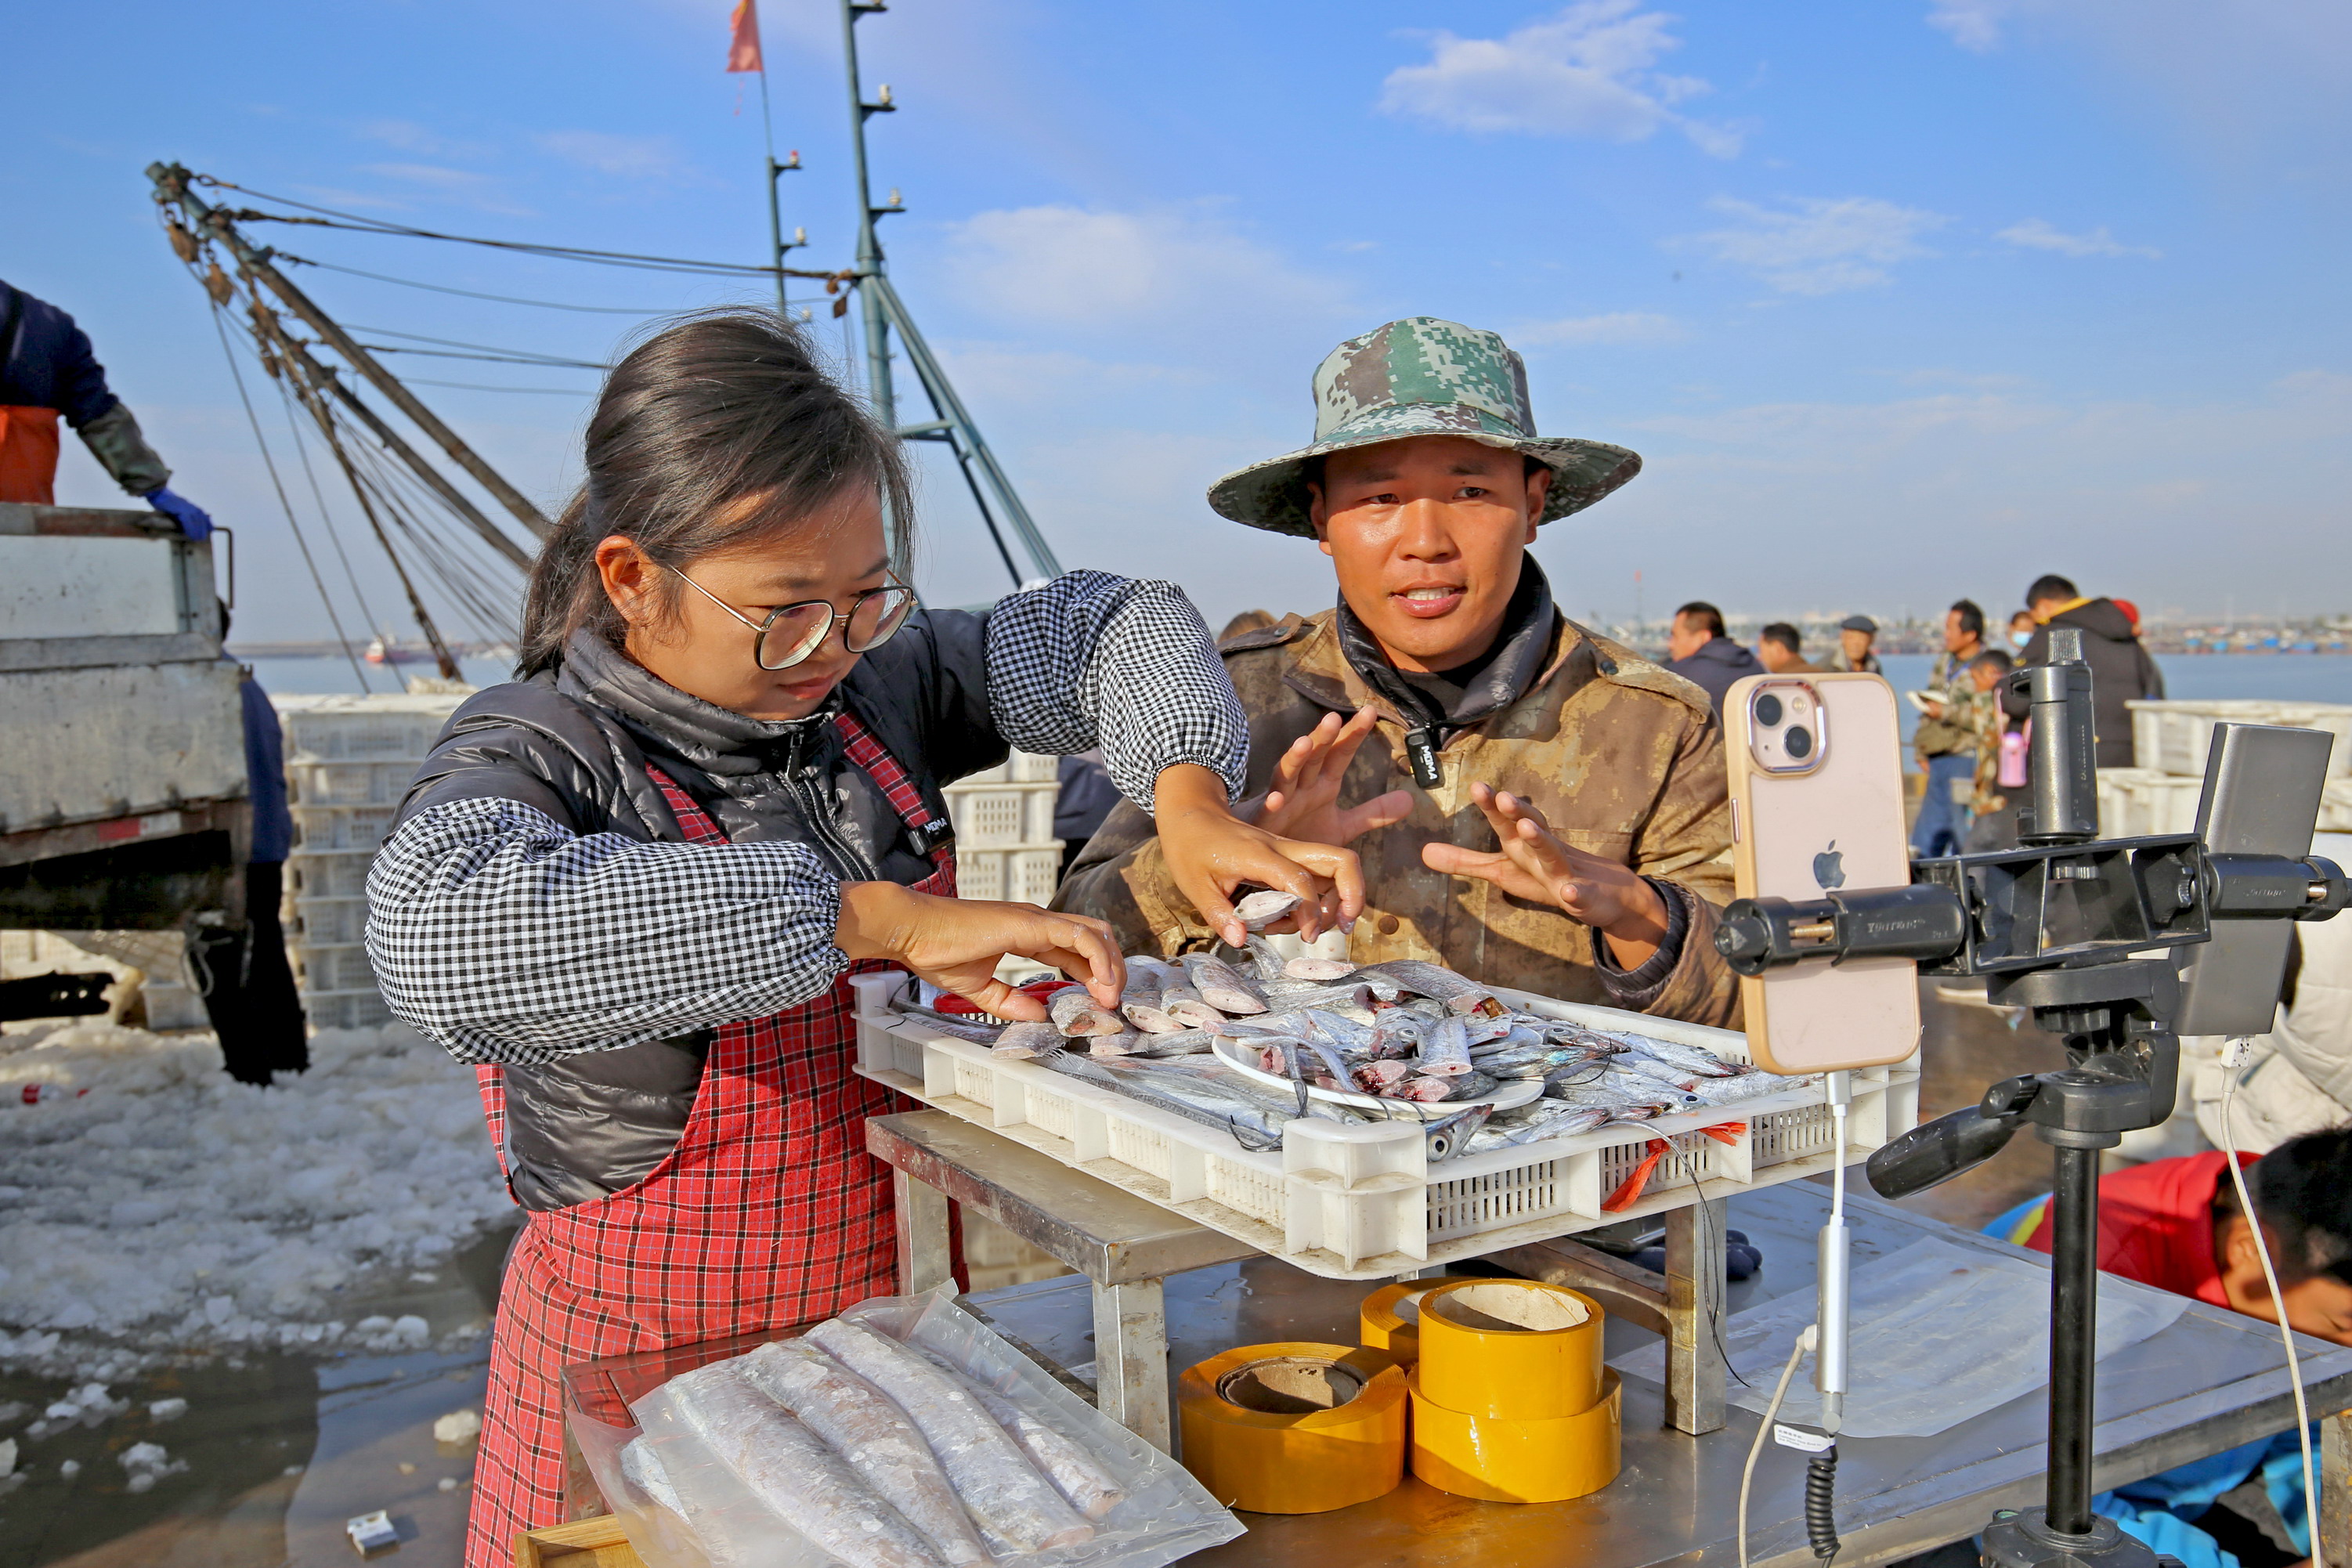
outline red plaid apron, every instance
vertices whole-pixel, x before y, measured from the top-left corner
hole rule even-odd
[[[719,1338],[827,1317],[894,1284],[895,1231],[888,1168],[864,1152],[865,1120],[906,1107],[895,1094],[855,1075],[850,991],[845,978],[821,997],[773,1016],[722,1026],[714,1032],[698,1092],[679,1143],[643,1182],[598,1201],[528,1215],[507,1265],[495,1326],[468,1531],[467,1568],[509,1568],[518,1532],[565,1520],[561,1371],[586,1360]],[[919,831],[934,820],[910,779],[860,721],[845,712],[835,721],[850,759],[881,787],[904,821]],[[690,843],[723,846],[727,836],[674,780],[648,766]],[[494,1146],[503,1149],[503,1086],[497,1066],[477,1068]],[[934,870],[914,890],[955,895],[952,843],[933,849]]]

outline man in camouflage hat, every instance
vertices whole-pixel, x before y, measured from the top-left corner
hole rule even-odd
[[[1424,316],[1393,322],[1339,346],[1317,371],[1315,443],[1218,480],[1209,504],[1234,521],[1316,541],[1336,567],[1339,605],[1226,640],[1222,651],[1252,723],[1251,806],[1265,826],[1291,837],[1356,847],[1368,896],[1349,944],[1357,961],[1430,958],[1490,983],[1713,1024],[1736,1021],[1738,984],[1711,943],[1719,905],[1731,896],[1722,731],[1701,689],[1560,616],[1528,547],[1541,524],[1594,504],[1639,471],[1637,455],[1600,442],[1535,435],[1522,361],[1497,335]],[[1079,857],[1055,904],[1111,921],[1132,952],[1201,949],[1215,940],[1169,879],[1148,817],[1122,804]]]

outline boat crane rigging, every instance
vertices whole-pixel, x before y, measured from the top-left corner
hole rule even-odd
[[[857,246],[854,264],[832,270],[787,267],[788,253],[807,244],[804,229],[784,238],[777,182],[802,164],[766,154],[772,260],[755,265],[489,238],[425,229],[252,190],[168,163],[148,168],[168,240],[225,319],[242,295],[239,321],[248,347],[285,395],[299,405],[348,486],[445,677],[458,674],[453,650],[421,587],[415,565],[478,635],[502,641],[513,638],[521,577],[551,523],[533,503],[444,421],[379,356],[398,353],[555,368],[603,369],[593,362],[378,328],[356,330],[402,343],[363,342],[286,276],[285,266],[301,266],[504,303],[646,317],[661,312],[526,299],[403,279],[278,250],[249,239],[243,226],[267,222],[480,247],[523,256],[687,276],[773,279],[781,308],[788,278],[823,282],[839,317],[857,296],[866,397],[877,416],[902,439],[945,444],[1013,584],[1060,574],[1061,565],[891,280],[877,226],[881,217],[906,210],[897,189],[879,205],[872,196],[866,123],[899,107],[887,84],[867,100],[858,62],[857,23],[887,8],[883,0],[839,0],[851,122]],[[893,361],[904,357],[931,416],[902,423]],[[890,519],[891,561],[902,576],[911,568],[908,519]],[[198,193],[234,191],[269,206],[228,208]],[[365,394],[380,398],[422,441],[406,437]],[[320,514],[339,554],[342,546],[320,493]],[[558,389],[483,386],[479,390],[551,392]]]

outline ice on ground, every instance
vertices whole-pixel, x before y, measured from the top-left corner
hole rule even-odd
[[[432,1428],[436,1443],[455,1445],[471,1440],[480,1435],[481,1422],[478,1411],[469,1407],[446,1414],[436,1419]]]
[[[406,1026],[321,1031],[312,1038],[313,1068],[265,1089],[228,1079],[211,1035],[163,1036],[97,1023],[0,1036],[0,1185],[9,1218],[0,1228],[0,1366],[77,1366],[93,1377],[127,1373],[156,1354],[254,1347],[404,1349],[429,1342],[430,1326],[414,1315],[351,1330],[332,1313],[339,1286],[436,1267],[511,1210],[484,1129],[473,1076]],[[85,1091],[26,1105],[18,1090],[30,1083]]]
[[[142,1442],[132,1445],[117,1457],[127,1474],[126,1489],[133,1493],[142,1493],[152,1489],[160,1478],[186,1471],[190,1468],[187,1460],[171,1460],[167,1450],[159,1444]]]

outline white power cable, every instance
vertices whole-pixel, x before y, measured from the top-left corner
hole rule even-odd
[[[1801,1358],[1814,1348],[1817,1342],[1817,1326],[1809,1324],[1800,1332],[1762,1417],[1758,1433],[1746,1459],[1738,1498],[1738,1558],[1740,1568],[1748,1568],[1748,1513],[1752,1479],[1762,1450],[1772,1432],[1779,1410]]]
[[[2234,1094],[2241,1069],[2251,1054],[2251,1041],[2240,1037],[2229,1045],[2221,1102],[2225,1158],[2242,1213],[2252,1237],[2274,1311],[2289,1372],[2296,1415],[2296,1429],[2301,1453],[2311,1568],[2326,1568],[2319,1530],[2320,1495],[2316,1483],[2310,1437],[2310,1420],[2297,1352],[2263,1227],[2252,1204],[2237,1155],[2235,1132],[2231,1121]]]

